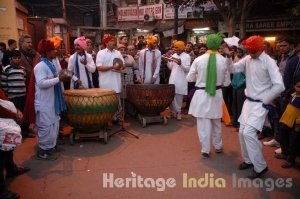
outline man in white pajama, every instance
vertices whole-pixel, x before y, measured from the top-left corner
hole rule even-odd
[[[176,116],[177,120],[181,120],[181,109],[184,95],[187,95],[187,89],[188,85],[187,81],[186,76],[189,71],[190,67],[191,59],[190,55],[184,52],[185,50],[185,43],[182,41],[176,41],[174,44],[174,48],[176,53],[173,54],[172,57],[174,61],[170,61],[166,64],[171,71],[171,72],[169,80],[169,84],[174,84],[175,86],[175,96],[170,107],[172,112],[177,115]]]
[[[97,53],[96,60],[96,67],[99,72],[99,88],[105,88],[114,90],[118,95],[119,93],[119,108],[113,119],[113,122],[118,122],[122,117],[121,113],[122,109],[121,110],[120,94],[122,90],[121,73],[116,72],[113,70],[118,70],[118,68],[117,67],[113,65],[113,61],[115,58],[119,58],[123,63],[124,65],[124,60],[122,55],[119,51],[115,49],[116,47],[116,37],[110,34],[105,34],[103,37],[102,42],[105,46],[106,48],[101,50]]]
[[[253,172],[247,177],[251,179],[257,178],[259,177],[268,170],[268,168],[262,152],[262,146],[257,137],[257,131],[261,131],[267,115],[268,113],[268,106],[284,89],[283,80],[275,61],[268,55],[264,51],[264,39],[259,36],[252,36],[242,42],[242,44],[249,54],[238,62],[232,65],[231,66],[231,72],[243,72],[246,76],[246,86],[245,93],[247,98],[244,103],[241,114],[238,121],[240,122],[239,136],[242,154],[244,162],[239,165],[239,169],[242,170],[250,168],[254,166]],[[232,62],[229,58],[227,62]]]
[[[57,159],[57,157],[54,150],[56,145],[59,128],[60,113],[66,109],[62,93],[61,81],[65,81],[69,78],[62,73],[58,73],[58,72],[55,66],[51,61],[56,57],[56,53],[54,45],[50,40],[41,40],[38,45],[38,52],[42,55],[41,61],[36,65],[34,69],[35,80],[35,100],[34,100],[36,115],[36,123],[38,130],[38,147],[37,158],[43,160],[53,160]]]
[[[195,92],[190,104],[189,113],[190,114],[197,118],[197,131],[202,147],[201,152],[203,158],[208,158],[210,153],[210,145],[211,133],[213,136],[213,142],[216,153],[221,153],[222,151],[221,125],[222,109],[223,99],[221,86],[228,86],[230,83],[228,66],[226,64],[226,58],[219,54],[217,50],[219,47],[223,39],[221,35],[217,34],[212,34],[207,36],[207,45],[210,50],[201,56],[196,58],[193,63],[187,76],[187,80],[190,81],[196,78],[196,85],[197,89]]]
[[[139,81],[143,84],[159,84],[160,82],[160,78],[159,74],[161,62],[161,53],[157,48],[157,38],[154,36],[148,36],[147,41],[147,48],[140,51],[139,56]]]

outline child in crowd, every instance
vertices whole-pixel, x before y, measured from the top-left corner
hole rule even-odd
[[[289,102],[279,122],[280,122],[281,126],[281,134],[282,136],[280,144],[281,144],[282,152],[281,154],[276,154],[275,157],[279,159],[286,159],[285,163],[280,166],[283,168],[290,168],[294,166],[296,162],[295,161],[297,153],[298,140],[300,135],[300,132],[296,132],[298,131],[295,127],[296,121],[300,116],[300,76],[297,76],[294,81],[294,88],[295,92],[290,96]]]
[[[27,76],[25,68],[21,66],[21,52],[18,50],[12,50],[10,53],[11,64],[4,67],[1,76],[1,85],[5,93],[11,102],[13,102],[17,109],[19,109],[22,113],[24,110],[26,98],[26,80]],[[21,126],[22,130],[22,136],[25,137],[35,137],[35,135],[34,134],[29,132],[27,123],[26,125],[24,122]]]

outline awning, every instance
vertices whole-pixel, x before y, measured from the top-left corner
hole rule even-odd
[[[174,21],[172,20],[167,20],[169,21],[163,20],[156,21],[152,22],[120,22],[116,24],[113,26],[114,28],[125,29],[138,29],[152,31],[158,32],[162,32],[174,29]],[[186,20],[182,20],[178,21],[178,27],[182,27],[185,21]]]
[[[123,29],[140,29],[145,30],[152,31],[154,30],[156,26],[155,25],[156,22],[147,23],[139,22],[120,22],[118,23],[113,26],[114,28]]]

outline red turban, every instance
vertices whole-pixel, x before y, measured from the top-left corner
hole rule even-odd
[[[85,50],[87,48],[87,44],[86,40],[84,36],[80,37],[78,37],[78,38],[74,40],[74,44],[76,45],[77,44],[78,45]]]
[[[38,51],[41,55],[46,56],[46,53],[52,50],[55,50],[54,43],[49,40],[43,39],[38,43],[37,51],[38,49]]]
[[[114,40],[116,39],[114,35],[108,34],[104,34],[102,41],[103,44],[107,44],[109,41]]]
[[[242,44],[247,51],[252,54],[255,54],[256,53],[264,50],[264,39],[260,36],[254,35],[256,36],[252,36],[243,41]]]

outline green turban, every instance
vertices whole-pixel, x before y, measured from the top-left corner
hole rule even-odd
[[[213,50],[218,50],[218,49],[222,42],[224,37],[225,37],[225,35],[221,33],[217,33],[215,34],[211,34],[207,36],[207,45],[208,49]]]
[[[217,73],[216,58],[216,54],[218,49],[222,42],[224,37],[226,37],[221,33],[217,33],[215,34],[211,34],[207,36],[207,47],[211,50],[207,52],[209,55],[209,57],[207,69],[207,74],[206,85],[205,90],[209,95],[214,96],[216,92]]]

